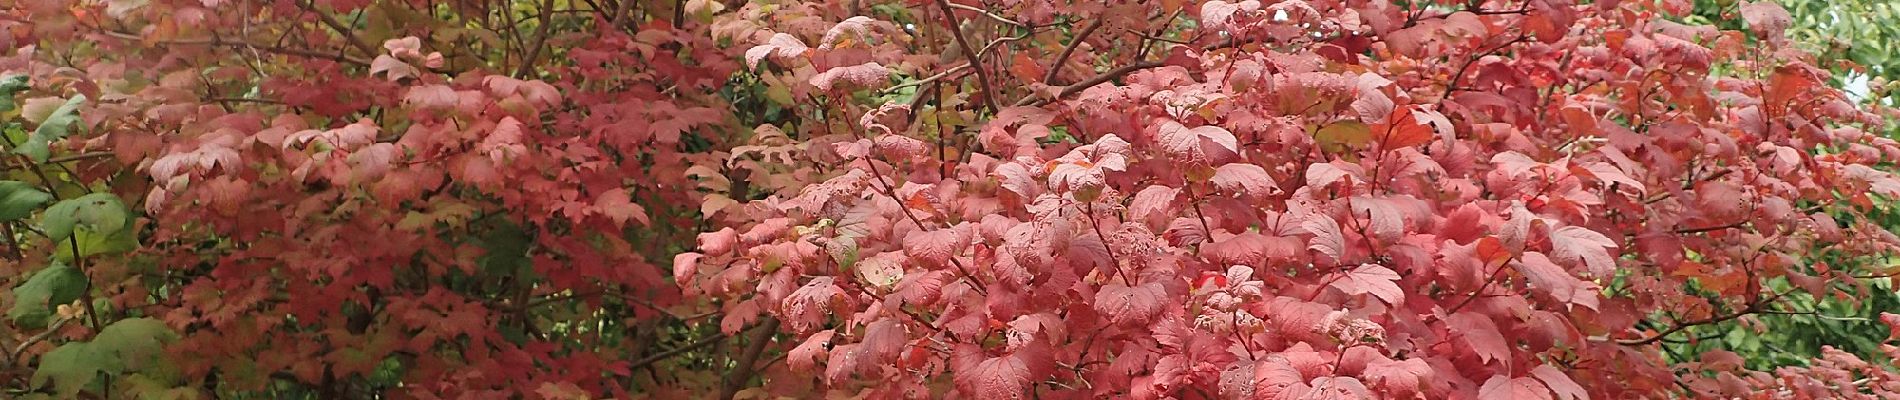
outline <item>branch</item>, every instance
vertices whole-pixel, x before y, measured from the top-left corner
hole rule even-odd
[[[688,344],[642,358],[631,363],[626,370],[635,370],[672,357],[717,343],[726,339],[729,335],[721,333]]]
[[[278,54],[328,60],[360,66],[367,66],[371,63],[367,60],[346,55],[306,49],[254,44],[256,43],[226,41],[220,37],[214,37],[210,39],[180,39],[152,40],[153,43],[163,45],[175,45],[246,48]],[[134,41],[147,41],[147,39],[134,34],[101,29],[101,33],[109,37]]]
[[[776,318],[769,317],[760,326],[764,328],[760,330],[754,339],[742,352],[734,367],[725,378],[719,398],[721,400],[731,400],[743,385],[750,379],[754,372],[754,365],[760,354],[780,325],[781,321]]]
[[[1786,294],[1786,292],[1781,292],[1764,299],[1758,299],[1742,309],[1732,313],[1684,322],[1679,322],[1659,333],[1639,339],[1617,340],[1618,344],[1633,346],[1647,345],[1661,340],[1670,335],[1693,326],[1711,324],[1724,322],[1748,315],[1763,311],[1765,306]]]
[[[1020,27],[1029,27],[1026,24],[1012,20],[990,12],[984,9],[966,5],[953,3],[949,3],[949,7],[962,10],[974,12],[996,21],[1009,25]]]
[[[1073,37],[1070,42],[1058,55],[1045,75],[1043,81],[1047,84],[1053,84],[1058,75],[1064,68],[1066,61],[1079,46],[1090,35],[1102,25],[1105,18],[1095,18]]]
[[[1520,34],[1515,38],[1481,53],[1476,57],[1469,59],[1453,74],[1453,78],[1446,87],[1445,97],[1449,97],[1454,92],[1460,90],[1459,85],[1468,69],[1471,66],[1483,58],[1504,49],[1505,48],[1529,38],[1529,34]]]
[[[1053,99],[1058,99],[1070,96],[1088,88],[1119,78],[1130,73],[1144,69],[1158,67],[1166,64],[1160,61],[1141,61],[1110,70],[1078,83],[1066,86]],[[1045,101],[1032,95],[1024,98],[1015,103],[1014,106],[1024,106],[1036,104]]]
[[[540,16],[540,24],[537,28],[535,42],[524,57],[515,74],[518,77],[527,77],[528,73],[532,72],[535,63],[544,51],[552,24],[554,0],[543,0]]]
[[[347,27],[331,16],[315,9],[314,0],[307,0],[298,4],[300,6],[311,13],[317,15],[320,21],[325,25],[329,27],[345,38],[348,42],[366,55],[374,55],[379,53],[375,48],[355,35],[354,30]]]
[[[1692,234],[1709,232],[1737,228],[1747,224],[1746,220],[1723,225],[1697,228],[1678,229],[1674,231],[1677,234]]]
[[[947,0],[936,0],[939,7],[945,14],[946,24],[953,37],[966,59],[974,70],[983,93],[984,104],[993,112],[999,110],[994,98],[998,95],[991,86],[988,72],[982,67],[980,59],[975,51],[969,44],[962,33],[952,6]]]

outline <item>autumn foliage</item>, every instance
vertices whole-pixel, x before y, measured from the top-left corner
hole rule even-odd
[[[1689,1],[1054,1],[214,0],[48,0],[0,4],[0,92],[7,159],[0,186],[8,317],[0,329],[0,386],[22,398],[817,398],[1399,398],[1404,399],[1873,398],[1900,397],[1899,346],[1864,355],[1828,348],[1807,363],[1754,371],[1736,352],[1667,353],[1703,326],[1733,326],[1810,310],[1815,299],[1852,302],[1898,271],[1885,262],[1900,240],[1869,217],[1900,199],[1900,144],[1883,136],[1888,111],[1857,103],[1829,85],[1830,72],[1784,38],[1790,15],[1771,3],[1736,4],[1746,32],[1682,24]]]

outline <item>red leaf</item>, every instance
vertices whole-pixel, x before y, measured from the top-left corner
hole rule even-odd
[[[1157,283],[1146,283],[1131,287],[1120,283],[1110,283],[1101,288],[1096,294],[1094,308],[1116,323],[1124,325],[1138,325],[1151,322],[1163,312],[1167,295],[1165,288]]]
[[[1550,231],[1550,238],[1552,249],[1551,255],[1558,260],[1583,265],[1594,277],[1611,277],[1616,266],[1615,259],[1609,250],[1617,247],[1616,243],[1606,236],[1593,230],[1577,226],[1566,226]]]
[[[1774,1],[1745,2],[1740,8],[1743,19],[1748,23],[1749,29],[1755,33],[1757,37],[1772,41],[1779,41],[1783,39],[1783,33],[1792,23],[1792,17],[1787,10]]]
[[[747,50],[744,55],[748,68],[756,69],[760,61],[769,57],[778,60],[802,56],[809,51],[809,47],[796,37],[786,33],[776,33],[764,44],[753,47]]]
[[[1272,196],[1279,194],[1280,190],[1266,170],[1258,165],[1243,163],[1230,163],[1218,167],[1210,181],[1221,190],[1240,194],[1253,201],[1263,201]]]
[[[1390,150],[1406,147],[1410,147],[1428,143],[1433,139],[1436,132],[1433,127],[1419,121],[1415,114],[1416,110],[1409,108],[1394,110],[1385,121],[1371,126],[1371,130],[1375,136],[1380,138],[1381,149]]]
[[[1538,380],[1528,377],[1510,378],[1504,375],[1494,375],[1480,388],[1478,400],[1551,400],[1550,392]]]
[[[1239,150],[1237,138],[1226,129],[1216,126],[1204,126],[1189,128],[1174,120],[1163,120],[1160,125],[1157,140],[1161,148],[1170,156],[1179,158],[1181,162],[1193,164],[1212,165],[1237,155]]]
[[[928,262],[934,265],[949,265],[952,258],[958,255],[970,243],[972,238],[968,229],[960,227],[939,229],[933,231],[916,233],[911,234],[903,239],[905,253],[914,259]]]
[[[1370,294],[1390,304],[1396,305],[1402,303],[1404,299],[1404,293],[1396,283],[1400,278],[1398,274],[1390,269],[1376,264],[1363,264],[1353,270],[1338,272],[1330,286],[1338,289],[1350,295]]]
[[[1586,390],[1575,382],[1566,374],[1556,368],[1546,364],[1538,366],[1531,371],[1532,376],[1543,382],[1555,395],[1556,400],[1587,400],[1591,397]]]
[[[828,329],[819,332],[808,337],[789,352],[786,359],[788,364],[795,371],[809,371],[814,367],[819,358],[826,355],[836,331]]]
[[[1323,214],[1314,214],[1309,216],[1301,223],[1301,227],[1315,236],[1310,242],[1308,248],[1320,252],[1338,261],[1344,256],[1347,246],[1339,223],[1331,217]]]
[[[1514,264],[1536,291],[1550,296],[1566,305],[1580,305],[1595,310],[1599,309],[1599,290],[1594,283],[1579,280],[1564,269],[1554,264],[1542,254],[1534,252],[1526,252],[1520,257],[1520,261]]]
[[[1494,323],[1489,317],[1469,311],[1461,311],[1446,317],[1445,321],[1450,331],[1463,338],[1471,351],[1487,363],[1495,359],[1508,367],[1511,360],[1511,348]]]
[[[1423,359],[1411,358],[1402,361],[1386,359],[1373,362],[1368,365],[1362,375],[1386,392],[1396,398],[1410,398],[1414,394],[1419,393],[1419,386],[1427,382],[1432,375],[1433,370]]]

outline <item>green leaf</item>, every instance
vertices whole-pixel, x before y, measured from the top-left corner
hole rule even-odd
[[[100,372],[118,376],[128,372],[151,371],[163,361],[160,357],[165,344],[177,339],[178,335],[161,321],[150,318],[129,318],[112,323],[99,332],[91,342],[69,342],[41,356],[38,367],[32,378],[33,387],[41,387],[50,381],[55,391],[63,398],[71,398],[95,380]]]
[[[1316,142],[1329,152],[1340,152],[1369,146],[1372,140],[1372,136],[1369,125],[1355,121],[1342,121],[1320,128],[1314,135]]]
[[[51,266],[35,273],[22,284],[14,289],[15,301],[8,314],[9,318],[22,327],[37,329],[45,326],[53,308],[59,305],[70,303],[81,297],[86,286],[86,276],[77,269],[58,262]]]
[[[10,74],[12,75],[0,76],[0,114],[14,110],[17,106],[14,99],[14,95],[28,88],[28,77],[23,74]]]
[[[114,356],[118,361],[116,365],[122,367],[124,371],[136,371],[148,369],[158,361],[165,344],[177,339],[178,335],[168,326],[161,321],[151,318],[129,318],[112,323],[102,330],[91,343],[96,351]]]
[[[115,233],[125,228],[130,218],[129,211],[121,200],[109,193],[95,193],[77,198],[61,201],[48,208],[41,222],[41,228],[50,238],[61,239],[71,236],[76,228],[84,228],[93,232],[108,234]]]
[[[44,162],[49,158],[50,154],[49,146],[52,141],[64,138],[70,134],[71,126],[79,121],[77,109],[88,99],[83,95],[76,95],[48,115],[32,133],[26,142],[21,144],[15,149],[15,153],[26,155],[36,162]]]
[[[0,181],[0,222],[17,220],[25,217],[41,206],[53,199],[50,194],[43,192],[24,182],[18,181]]]
[[[73,240],[61,241],[53,257],[57,260],[71,262],[74,254],[72,246],[76,241],[79,245],[78,257],[84,257],[103,254],[117,254],[131,251],[138,247],[135,231],[128,229],[121,229],[112,233],[100,233],[85,229],[80,229],[73,232]]]
[[[97,378],[98,374],[105,371],[115,359],[97,353],[89,343],[81,342],[68,342],[41,356],[38,367],[32,378],[33,387],[41,387],[50,380],[56,393],[62,398],[75,398],[79,392]]]

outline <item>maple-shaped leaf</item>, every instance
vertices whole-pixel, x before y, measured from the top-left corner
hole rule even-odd
[[[787,364],[792,367],[794,371],[809,371],[814,368],[820,357],[825,356],[831,347],[831,342],[836,332],[831,329],[826,329],[807,337],[801,343],[790,350],[786,358]]]
[[[1623,171],[1610,163],[1596,162],[1573,163],[1572,170],[1579,175],[1589,176],[1606,183],[1614,183],[1627,188],[1633,188],[1638,195],[1646,192],[1646,186],[1628,175]]]
[[[830,313],[829,309],[834,304],[846,301],[846,296],[842,289],[836,285],[833,277],[826,276],[815,278],[783,299],[783,308],[787,323],[797,331],[808,331],[820,325]]]
[[[623,188],[616,188],[602,193],[596,199],[593,206],[593,211],[612,220],[617,224],[625,224],[629,221],[634,221],[643,226],[652,225],[643,207],[631,201],[629,192]]]
[[[421,109],[449,109],[455,107],[459,101],[459,96],[454,89],[446,85],[436,84],[411,87],[403,99],[404,104]]]
[[[1392,111],[1386,120],[1370,126],[1370,131],[1380,144],[1380,148],[1386,150],[1395,150],[1399,148],[1410,147],[1428,143],[1434,138],[1436,131],[1432,126],[1420,121],[1416,115],[1417,111],[1409,107]]]
[[[1172,120],[1163,120],[1158,128],[1158,135],[1156,139],[1159,145],[1169,156],[1178,158],[1181,162],[1211,166],[1239,154],[1238,139],[1229,130],[1216,126],[1203,126],[1191,128]]]
[[[1353,377],[1331,376],[1315,377],[1308,385],[1311,389],[1300,399],[1323,400],[1355,400],[1372,398],[1368,389],[1359,379]]]
[[[1308,165],[1305,175],[1307,186],[1313,188],[1323,188],[1337,182],[1345,182],[1348,186],[1363,181],[1364,168],[1357,164],[1349,163],[1339,160],[1334,160],[1326,163],[1314,163]]]
[[[1471,351],[1487,363],[1496,360],[1508,367],[1511,360],[1511,349],[1509,344],[1490,317],[1470,311],[1461,311],[1445,318],[1449,330],[1463,339]]]
[[[858,65],[831,68],[810,77],[809,83],[820,90],[829,91],[838,86],[839,82],[847,83],[855,87],[870,88],[880,86],[880,84],[887,83],[891,72],[889,68],[873,61]]]
[[[1743,19],[1747,22],[1749,29],[1755,33],[1757,37],[1772,41],[1779,41],[1783,39],[1783,33],[1792,23],[1792,17],[1788,11],[1780,5],[1773,1],[1750,1],[1743,4],[1739,9]]]
[[[903,238],[903,246],[906,254],[913,259],[928,262],[934,265],[949,265],[952,258],[958,255],[966,247],[970,244],[972,237],[968,229],[960,226],[953,228],[939,229],[927,232],[914,233]]]
[[[1322,214],[1313,214],[1301,221],[1301,228],[1314,235],[1309,244],[1308,248],[1319,252],[1337,260],[1341,259],[1345,254],[1347,247],[1344,236],[1338,221],[1329,216]]]
[[[1551,400],[1551,392],[1541,383],[1532,377],[1521,377],[1513,378],[1503,375],[1494,375],[1480,387],[1477,400]]]
[[[1412,395],[1420,392],[1420,386],[1429,383],[1434,371],[1422,358],[1410,358],[1402,360],[1381,359],[1368,364],[1362,374],[1367,380],[1377,386],[1384,392],[1399,398],[1411,398]]]
[[[1561,267],[1554,264],[1545,255],[1535,252],[1526,252],[1520,256],[1519,261],[1513,264],[1526,278],[1535,290],[1546,294],[1567,305],[1580,305],[1594,310],[1598,309],[1600,292],[1595,283],[1587,282],[1580,280]]]
[[[1210,180],[1214,185],[1222,190],[1240,194],[1255,201],[1263,201],[1270,197],[1280,193],[1280,189],[1265,169],[1255,164],[1243,163],[1230,163],[1218,167]]]
[[[1404,293],[1396,283],[1401,277],[1394,271],[1378,264],[1362,264],[1352,270],[1337,272],[1330,286],[1350,295],[1370,294],[1389,304],[1397,305],[1402,303],[1404,299]]]
[[[1298,256],[1303,244],[1297,238],[1274,236],[1267,236],[1257,232],[1245,232],[1238,235],[1216,240],[1199,248],[1201,257],[1218,264],[1263,266],[1271,265],[1270,261],[1289,260]]]
[[[1555,396],[1555,400],[1588,400],[1590,397],[1587,390],[1580,386],[1562,371],[1550,365],[1546,364],[1535,367],[1530,374],[1544,383]]]
[[[775,34],[768,39],[766,43],[748,49],[744,55],[748,68],[756,69],[760,61],[769,57],[778,60],[793,58],[803,56],[811,49],[796,37],[786,33],[781,32]]]
[[[1565,226],[1551,231],[1549,235],[1552,249],[1551,256],[1561,261],[1581,264],[1595,277],[1611,277],[1616,266],[1615,257],[1608,251],[1617,247],[1616,243],[1603,234],[1590,229],[1577,226]]]
[[[1114,322],[1124,325],[1138,325],[1151,322],[1161,314],[1166,306],[1167,293],[1165,288],[1159,283],[1150,282],[1133,286],[1129,286],[1119,283],[1109,283],[1096,292],[1094,308]]]
[[[1049,368],[1050,360],[1046,352],[1033,350],[1019,351],[996,357],[987,357],[982,350],[970,345],[961,345],[956,351],[954,363],[955,371],[954,378],[959,388],[976,398],[995,399],[1023,399],[1030,383],[1040,378],[1040,374]]]

